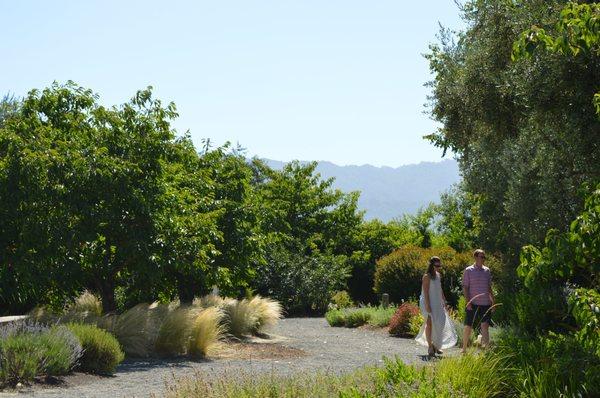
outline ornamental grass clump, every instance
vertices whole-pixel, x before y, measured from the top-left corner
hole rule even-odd
[[[249,334],[254,330],[255,330],[258,323],[258,314],[251,308],[247,299],[240,300],[230,299],[226,299],[222,307],[225,314],[224,323],[225,323],[226,331],[230,334],[238,338]]]
[[[114,318],[114,321],[108,330],[115,336],[128,356],[135,357],[147,357],[153,352],[155,343],[157,339],[161,325],[168,312],[168,306],[164,304],[160,304],[154,303],[150,305],[146,303],[142,303],[135,306]]]
[[[256,322],[251,326],[250,331],[255,334],[263,332],[270,327],[274,326],[282,317],[283,308],[278,301],[262,297],[258,295],[248,301],[249,312],[255,314],[252,316],[256,318]]]
[[[188,345],[188,354],[194,357],[205,357],[214,354],[217,350],[219,341],[223,338],[224,330],[222,323],[224,316],[223,311],[216,307],[210,307],[202,310],[194,319]]]
[[[171,356],[185,355],[188,350],[190,340],[196,319],[203,310],[201,307],[189,306],[181,306],[168,312],[159,330],[157,338],[154,346],[156,350],[160,355]]]
[[[98,316],[98,317],[102,315],[102,302],[98,297],[87,290],[85,290],[69,305],[67,307],[65,313],[88,313],[94,316]]]

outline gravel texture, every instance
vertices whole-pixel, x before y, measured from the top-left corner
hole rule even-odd
[[[46,388],[36,387],[18,392],[10,392],[0,393],[0,397],[6,396],[65,397],[148,397],[152,394],[161,396],[166,384],[173,382],[174,378],[193,375],[199,370],[210,377],[225,373],[232,374],[241,373],[285,373],[320,370],[338,373],[348,371],[364,365],[381,364],[384,356],[390,357],[399,356],[405,363],[422,364],[426,359],[426,347],[419,346],[411,339],[392,338],[383,330],[336,328],[330,327],[323,318],[289,318],[281,321],[271,332],[275,337],[272,341],[297,350],[301,350],[304,354],[291,358],[283,355],[268,359],[221,359],[198,362],[185,360],[172,360],[128,361],[120,365],[114,377],[101,377],[79,374],[67,377],[63,386]],[[458,349],[450,349],[448,354],[455,354]]]

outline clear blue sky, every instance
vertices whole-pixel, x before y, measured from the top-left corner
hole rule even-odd
[[[70,79],[99,93],[102,102],[109,105],[125,102],[139,89],[152,84],[159,99],[176,102],[181,117],[173,124],[181,132],[189,129],[195,142],[209,136],[217,145],[229,140],[248,148],[248,154],[280,160],[329,160],[341,165],[366,163],[390,166],[440,160],[441,152],[420,137],[435,130],[436,124],[423,113],[428,91],[423,85],[430,77],[427,62],[421,55],[435,39],[439,22],[448,27],[461,28],[460,13],[452,0],[401,1],[397,0],[367,1],[340,0],[204,1],[4,1],[0,2],[0,95],[10,92],[20,97],[33,88],[43,88],[55,80],[62,82]]]

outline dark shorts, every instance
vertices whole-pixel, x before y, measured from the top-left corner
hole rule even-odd
[[[472,310],[466,310],[466,315],[464,325],[474,327],[478,327],[482,323],[486,323],[490,324],[491,320],[491,316],[492,312],[489,305],[476,305],[472,304]]]

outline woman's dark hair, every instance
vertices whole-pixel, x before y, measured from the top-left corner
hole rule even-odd
[[[432,280],[436,278],[436,272],[434,266],[437,263],[441,263],[441,259],[440,258],[436,256],[432,256],[429,261],[427,272]]]

